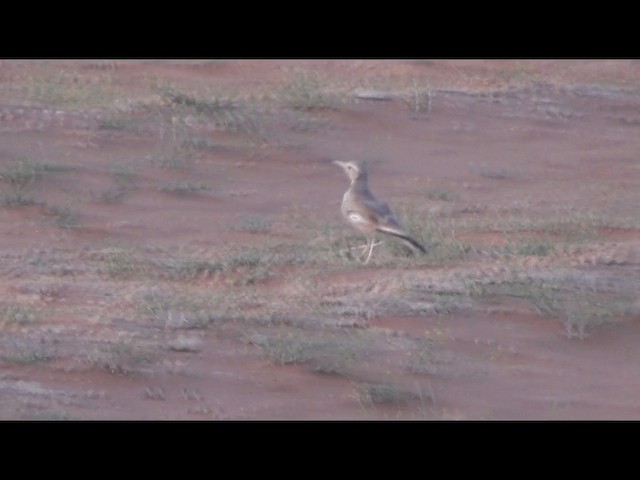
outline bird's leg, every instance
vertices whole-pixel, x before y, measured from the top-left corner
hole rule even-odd
[[[368,248],[370,247],[369,242],[366,243],[366,244],[358,246],[350,247],[346,249],[340,250],[340,252],[344,252],[356,249],[360,249],[363,250],[363,254],[364,256],[364,251]],[[374,247],[384,243],[383,241],[380,241],[373,243],[372,247]]]
[[[370,243],[368,241],[366,244],[359,246],[350,248],[353,249],[362,249],[364,250],[370,247]],[[379,242],[372,243],[371,248],[372,248],[383,243],[383,241],[379,241]]]
[[[372,240],[368,240],[369,253],[368,254],[364,263],[364,264],[368,264],[369,261],[371,257],[373,248],[374,246],[374,239],[370,239]]]

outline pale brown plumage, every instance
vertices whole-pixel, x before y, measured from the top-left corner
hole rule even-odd
[[[331,163],[338,165],[345,171],[351,182],[349,189],[345,192],[341,206],[341,212],[351,225],[365,235],[367,242],[365,252],[367,251],[365,263],[368,263],[372,253],[376,232],[380,232],[398,237],[413,248],[425,253],[425,248],[418,242],[409,236],[399,224],[386,202],[376,198],[369,189],[367,179],[367,173],[364,167],[353,161],[349,162],[335,161]]]

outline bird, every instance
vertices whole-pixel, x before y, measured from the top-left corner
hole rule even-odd
[[[354,228],[363,233],[368,243],[360,248],[364,248],[363,257],[366,253],[365,265],[369,262],[374,245],[378,245],[375,241],[376,232],[392,235],[399,238],[416,250],[426,254],[424,246],[410,236],[400,225],[387,203],[375,197],[368,187],[368,175],[365,167],[354,160],[345,162],[336,160],[332,163],[342,168],[350,180],[350,186],[344,194],[341,206],[341,212],[346,219]]]

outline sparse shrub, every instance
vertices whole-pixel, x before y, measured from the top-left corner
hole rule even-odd
[[[17,324],[21,325],[28,324],[36,320],[37,316],[33,310],[24,306],[17,304],[9,304],[0,306],[0,321],[3,324]]]
[[[236,227],[236,230],[249,232],[252,233],[268,233],[271,229],[273,222],[260,215],[252,215],[246,217],[242,219],[241,223]]]
[[[456,199],[456,194],[448,190],[434,189],[430,189],[425,192],[425,195],[428,199],[433,200],[445,201],[449,202]]]
[[[99,200],[104,203],[114,203],[122,201],[125,196],[134,188],[136,174],[134,170],[130,165],[122,164],[109,167],[109,171],[115,182],[115,187],[111,187],[100,195]]]
[[[24,188],[48,174],[63,173],[73,170],[73,167],[34,161],[24,158],[4,168],[0,173],[0,181],[17,188]]]
[[[206,277],[224,270],[224,266],[220,263],[214,263],[206,261],[190,260],[185,262],[181,263],[176,266],[172,266],[168,267],[171,273],[179,278],[185,277],[186,278],[192,278],[202,276]]]
[[[107,130],[111,130],[120,131],[125,130],[130,123],[127,119],[120,117],[110,117],[105,119],[104,119],[99,122],[99,128]]]
[[[42,411],[38,412],[35,412],[29,420],[32,420],[40,422],[53,421],[59,422],[60,421],[66,421],[79,420],[78,418],[70,416],[66,412],[62,411]]]
[[[188,296],[169,292],[153,291],[145,292],[141,297],[139,303],[139,310],[142,315],[156,322],[161,322],[167,327],[178,329],[203,329],[217,322],[233,318],[230,301],[222,296],[209,296],[205,297],[195,296]]]
[[[27,99],[41,103],[52,105],[73,106],[111,105],[120,93],[112,84],[112,75],[108,72],[102,72],[98,75],[84,75],[61,68],[54,68],[40,75],[24,78],[21,83],[21,92]]]
[[[150,162],[153,166],[166,169],[180,171],[187,171],[191,166],[191,154],[182,147],[177,147],[172,149],[170,153],[157,156],[151,158]]]
[[[415,79],[412,84],[412,88],[409,96],[408,103],[414,119],[418,119],[423,115],[428,115],[431,113],[433,92],[429,86],[425,88],[419,86]]]
[[[476,285],[468,290],[473,295],[477,296],[494,295],[500,295],[510,297],[521,298],[527,300],[537,309],[540,314],[552,316],[560,311],[562,307],[557,289],[553,284],[531,280],[522,282],[515,281],[493,285]]]
[[[219,94],[198,95],[182,92],[178,90],[170,85],[159,86],[160,95],[168,105],[180,108],[192,110],[198,114],[205,116],[214,122],[218,128],[227,131],[252,132],[258,130],[257,119],[257,111],[246,107],[244,104]]]
[[[222,111],[235,109],[237,106],[234,102],[226,98],[219,96],[212,95],[206,98],[200,97],[194,95],[181,92],[169,85],[160,86],[160,93],[162,97],[168,104],[183,107],[188,107],[193,109],[199,113],[214,116]]]
[[[129,187],[134,183],[136,174],[135,169],[131,165],[127,164],[117,164],[109,167],[109,172],[112,176],[118,186],[125,187]]]
[[[71,209],[69,205],[61,206],[53,206],[49,207],[50,212],[53,213],[56,225],[61,228],[67,229],[75,227],[79,224],[79,219],[76,213]]]
[[[493,167],[485,165],[475,165],[473,164],[469,166],[469,170],[473,173],[481,176],[486,178],[493,179],[501,180],[509,178],[511,175],[506,169]]]
[[[110,188],[104,192],[99,196],[99,201],[103,203],[120,203],[129,192],[129,190],[124,188],[118,187]]]
[[[261,347],[268,357],[277,365],[300,364],[306,364],[311,372],[327,375],[347,375],[350,364],[360,358],[364,353],[365,342],[361,339],[328,335],[321,335],[302,331],[290,332],[272,337],[263,337],[253,342]]]
[[[196,183],[187,181],[173,181],[165,184],[159,187],[159,191],[181,195],[188,195],[212,190],[206,185],[200,183]]]
[[[496,252],[501,254],[525,256],[547,256],[553,251],[554,245],[551,241],[539,238],[525,238],[525,239],[509,241],[509,242],[506,246],[495,249]]]
[[[46,351],[42,351],[36,350],[30,349],[32,350],[22,351],[15,355],[2,355],[3,360],[8,362],[27,365],[31,365],[45,363],[54,360],[55,356],[51,353]]]
[[[93,368],[97,368],[115,374],[127,375],[135,372],[143,365],[153,363],[157,356],[157,350],[149,346],[136,343],[128,340],[102,345],[98,345],[84,353],[82,357],[83,362]]]
[[[299,335],[295,335],[290,333],[285,335],[268,339],[261,345],[263,349],[276,365],[298,364],[305,362],[312,358],[316,351],[322,347],[324,343],[317,340],[307,339]]]
[[[265,280],[273,275],[272,271],[274,255],[268,248],[253,248],[234,253],[220,261],[223,272],[234,272],[239,275],[235,283],[239,286],[243,286],[252,285],[260,281]]]
[[[565,333],[568,339],[577,338],[581,340],[588,336],[590,332],[598,328],[611,323],[617,317],[627,314],[629,311],[630,300],[626,299],[595,294],[591,292],[581,290],[575,293],[565,301],[563,310],[561,313],[561,320],[565,328]]]
[[[475,295],[499,295],[516,297],[528,300],[541,314],[558,319],[565,328],[566,336],[571,339],[575,338],[584,339],[592,330],[612,322],[615,318],[629,314],[630,310],[630,300],[622,295],[615,295],[590,291],[569,281],[558,280],[552,284],[539,281],[513,282],[495,285],[487,285],[481,288]]]
[[[204,138],[191,138],[182,143],[184,147],[192,148],[198,150],[214,150],[219,147],[219,144],[208,139]]]
[[[406,368],[412,373],[419,374],[436,374],[438,370],[435,364],[436,353],[435,352],[436,348],[435,341],[431,339],[424,339],[414,349],[410,351],[410,360]]]
[[[320,79],[316,74],[305,72],[296,77],[281,90],[281,96],[285,104],[293,109],[306,110],[330,106],[329,98],[324,91]]]
[[[104,261],[106,262],[107,272],[111,277],[117,278],[121,278],[130,276],[140,268],[130,249],[116,248],[108,251],[105,256]]]
[[[14,190],[3,194],[1,198],[2,198],[1,203],[8,207],[16,207],[34,205],[42,204],[32,196],[21,189],[16,189]]]
[[[412,261],[440,264],[463,259],[469,254],[473,252],[473,248],[468,244],[456,238],[453,233],[453,229],[448,229],[447,224],[430,215],[418,212],[412,209],[399,207],[398,214],[400,222],[412,236],[425,246],[426,254],[414,256]],[[394,256],[399,256],[408,249],[402,242],[392,239],[388,244],[392,250]]]
[[[45,175],[70,171],[72,167],[58,165],[40,162],[36,162],[28,159],[22,159],[9,165],[0,171],[0,182],[7,185],[8,191],[5,190],[1,198],[2,204],[9,207],[15,207],[40,204],[28,191],[36,181],[42,179]]]
[[[390,384],[368,383],[360,383],[355,385],[355,392],[357,400],[361,405],[370,406],[378,404],[401,404],[420,399],[419,395],[401,386]]]

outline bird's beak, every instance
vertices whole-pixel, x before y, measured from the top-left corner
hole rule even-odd
[[[345,162],[339,161],[335,160],[337,161],[332,161],[331,163],[335,165],[337,165],[343,168],[345,168]]]

